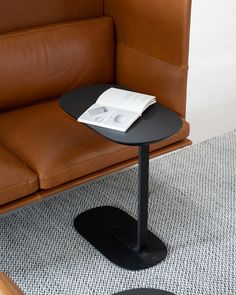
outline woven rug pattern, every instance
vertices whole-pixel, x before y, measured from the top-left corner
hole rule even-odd
[[[150,161],[149,229],[164,241],[168,248],[168,255],[163,262],[149,269],[136,272],[124,270],[112,264],[98,252],[73,229],[73,220],[76,215],[90,208],[107,205],[115,206],[124,210],[134,217],[137,217],[137,199],[138,171],[136,166],[86,185],[60,194],[53,198],[45,200],[7,215],[0,218],[0,270],[6,272],[24,291],[27,295],[70,295],[74,294],[89,295],[108,295],[131,288],[157,288],[172,292],[178,295],[236,295],[236,130],[223,135]]]

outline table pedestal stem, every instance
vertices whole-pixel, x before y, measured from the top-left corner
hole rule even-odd
[[[148,217],[148,193],[149,171],[149,145],[141,145],[139,148],[139,170],[138,201],[138,221],[137,221],[125,212],[117,208],[111,207],[110,206],[93,208],[82,213],[77,216],[74,222],[76,230],[89,242],[106,257],[115,264],[126,269],[133,270],[139,270],[148,268],[155,265],[160,262],[166,257],[167,253],[166,247],[162,241],[147,229]]]
[[[139,146],[139,171],[138,200],[138,211],[137,234],[137,245],[135,250],[136,252],[140,252],[145,246],[148,232],[147,228],[148,218],[148,194],[149,172],[149,145],[141,145],[143,146]]]

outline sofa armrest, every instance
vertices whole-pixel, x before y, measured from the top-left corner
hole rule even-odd
[[[115,24],[117,40],[117,53],[116,60],[117,64],[116,73],[116,79],[118,84],[141,91],[156,95],[159,102],[175,111],[183,117],[185,116],[186,98],[186,88],[188,65],[188,57],[190,20],[191,0],[151,0],[147,1],[139,0],[105,0],[104,7],[105,14],[113,17]]]
[[[5,273],[1,272],[0,273],[0,295],[24,295],[23,293],[16,285]]]

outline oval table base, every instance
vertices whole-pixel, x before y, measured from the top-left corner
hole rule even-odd
[[[134,290],[129,290],[120,292],[113,295],[173,295],[175,294],[166,291],[154,289],[132,289]]]
[[[113,263],[123,268],[131,270],[139,270],[151,267],[161,262],[167,256],[167,248],[161,240],[148,230],[145,243],[145,247],[139,251],[137,251],[136,242],[137,244],[137,221],[125,212],[117,208],[106,206],[104,207],[99,207],[91,209],[80,214],[75,218],[74,225],[76,230],[100,252]]]

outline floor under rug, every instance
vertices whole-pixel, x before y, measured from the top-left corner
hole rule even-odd
[[[77,214],[93,207],[108,205],[120,208],[136,218],[137,204],[137,166],[76,189],[60,194],[54,198],[43,201],[0,218],[0,271],[6,272],[24,291],[28,295],[110,295],[123,290],[134,288],[157,288],[172,292],[178,295],[236,295],[236,130],[223,135],[150,161],[149,229],[164,241],[168,248],[167,258],[161,263],[147,270],[136,272],[128,271],[113,265],[77,234],[73,227],[73,220]]]

